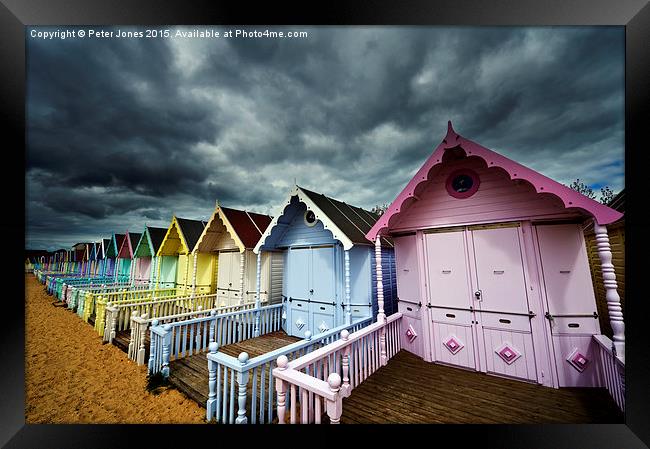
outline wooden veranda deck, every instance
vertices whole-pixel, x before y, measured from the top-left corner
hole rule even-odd
[[[206,353],[202,353],[170,362],[170,372],[169,383],[205,408],[208,397],[208,366]],[[219,351],[237,358],[241,352],[248,352],[250,359],[298,341],[299,338],[289,336],[283,331],[277,331],[259,337],[246,340],[219,348]]]
[[[403,350],[390,359],[386,366],[382,367],[352,391],[351,396],[344,399],[341,423],[592,423],[623,423],[623,415],[605,388],[567,388],[555,389],[426,362],[415,355]]]

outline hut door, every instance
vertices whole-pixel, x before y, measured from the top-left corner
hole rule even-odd
[[[430,301],[428,305],[433,342],[432,347],[432,360],[472,369],[477,369],[475,352],[476,344],[474,313],[471,311],[472,295],[468,269],[467,250],[464,227],[455,232],[425,233],[425,248],[427,260],[427,279]]]
[[[320,247],[311,249],[312,257],[311,272],[310,307],[310,327],[312,334],[316,334],[324,332],[335,327],[334,319],[336,310],[335,297],[334,262],[334,247]]]
[[[487,229],[477,229],[469,231],[473,245],[474,272],[475,276],[473,298],[479,341],[484,341],[480,346],[485,348],[483,370],[492,373],[529,380],[537,380],[528,302],[520,237],[520,230],[518,226]]]
[[[559,384],[561,386],[592,386],[598,383],[593,363],[589,362],[595,358],[593,352],[592,335],[600,333],[600,329],[588,260],[581,228],[578,224],[562,224],[560,225],[540,225],[535,227],[539,246],[548,314],[546,318],[551,331]],[[584,366],[576,366],[574,361],[581,357],[587,361]]]
[[[307,330],[311,330],[312,336],[335,327],[334,321],[336,308],[335,304],[334,258],[334,247],[328,247],[290,248],[288,256],[287,279],[287,299],[289,303],[288,330],[289,335],[302,337]]]
[[[239,289],[239,284],[235,282],[236,272],[238,273],[238,269],[239,265],[236,262],[238,253],[230,251],[228,252],[220,252],[218,257],[217,278],[217,296],[219,306],[233,305],[239,299],[235,297],[235,291]]]
[[[304,337],[304,332],[310,329],[309,309],[310,271],[310,266],[311,252],[310,248],[289,248],[287,266],[288,264],[286,293],[288,304],[288,323],[287,330],[290,335]]]

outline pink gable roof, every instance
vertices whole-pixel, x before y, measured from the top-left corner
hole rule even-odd
[[[376,236],[390,228],[391,221],[407,209],[418,198],[415,194],[416,189],[421,183],[425,183],[431,179],[427,178],[433,167],[443,162],[443,156],[446,150],[460,146],[465,152],[466,156],[477,156],[484,160],[488,167],[498,167],[504,169],[509,175],[512,180],[521,179],[530,183],[537,193],[548,193],[554,195],[562,201],[565,208],[574,208],[579,209],[594,217],[598,224],[605,225],[613,222],[621,218],[623,214],[596,201],[535,171],[524,166],[457,134],[454,129],[449,121],[447,135],[407,185],[366,235],[369,240],[375,240]]]

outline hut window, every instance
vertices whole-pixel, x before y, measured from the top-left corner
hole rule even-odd
[[[304,216],[304,221],[307,226],[311,227],[315,225],[317,220],[313,211],[309,210],[306,210]]]
[[[479,184],[479,177],[474,171],[467,169],[460,169],[462,170],[457,170],[451,173],[447,179],[446,186],[447,192],[453,197],[462,199],[463,198],[467,198],[471,196],[478,190]]]

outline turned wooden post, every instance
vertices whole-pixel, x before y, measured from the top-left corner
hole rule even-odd
[[[138,311],[134,311],[130,317],[130,337],[127,354],[130,359],[135,359],[135,352],[139,345],[139,341],[137,340],[139,335],[139,330],[136,323],[135,319],[139,317]]]
[[[240,281],[239,285],[240,299],[239,303],[242,304],[244,303],[244,284],[245,262],[245,250],[241,252],[240,253]]]
[[[217,312],[213,309],[210,313],[211,317],[212,317],[209,328],[209,341],[210,343],[215,342],[216,322],[216,316]]]
[[[345,324],[350,326],[351,322],[351,306],[350,283],[350,261],[349,250],[344,250],[345,270]]]
[[[618,295],[616,278],[614,266],[612,263],[612,255],[606,226],[600,225],[594,222],[594,227],[598,253],[601,263],[601,268],[605,290],[611,327],[613,332],[613,351],[624,363],[625,359],[625,328],[622,310],[620,302],[620,296]]]
[[[142,323],[139,323],[139,344],[136,362],[139,365],[143,365],[145,357],[145,342],[147,327],[147,319],[149,318],[147,312],[141,316]]]
[[[384,303],[383,280],[382,271],[381,248],[381,238],[378,234],[375,241],[376,274],[377,280],[377,291],[378,307],[377,322],[386,323],[386,316],[384,312]],[[386,338],[385,333],[385,325],[380,331],[380,365],[386,365],[387,363]]]
[[[159,325],[159,321],[157,320],[153,320],[150,332],[150,354],[148,364],[148,373],[151,374],[152,372],[156,354],[155,345],[155,339],[153,329]]]
[[[112,303],[108,303],[105,310],[108,311],[110,310],[110,331],[108,337],[109,344],[110,342],[111,344],[116,335],[116,329],[117,321],[118,309],[112,307]]]
[[[256,268],[256,291],[255,306],[256,310],[255,314],[255,318],[254,337],[260,337],[260,331],[259,326],[260,322],[260,318],[261,294],[261,255],[262,253],[261,248],[257,255]]]
[[[343,376],[342,380],[341,393],[343,397],[348,397],[351,393],[351,388],[349,376],[349,365],[350,345],[346,345],[343,349],[342,362],[342,372]],[[349,338],[349,333],[346,329],[341,332],[341,337],[342,341],[347,342]]]
[[[165,378],[169,377],[169,370],[170,372],[169,364],[170,360],[171,340],[172,335],[171,330],[172,328],[170,324],[166,324],[162,327],[165,332],[163,343],[162,362],[162,373]]]
[[[276,377],[277,408],[278,420],[278,424],[285,424],[286,402],[287,386],[284,380]],[[286,370],[288,363],[288,359],[284,354],[277,359],[276,363],[278,370]]]
[[[214,361],[208,358],[208,368],[209,374],[208,378],[209,390],[208,399],[206,403],[206,420],[209,422],[216,413],[216,375],[217,363]],[[216,354],[219,347],[218,343],[212,341],[209,345],[209,352],[212,354]]]
[[[336,373],[331,373],[328,377],[327,381],[331,392],[336,394],[334,401],[327,400],[327,413],[330,418],[330,424],[339,424],[342,413],[342,398],[338,393],[340,389],[341,383],[341,377]]]
[[[238,408],[237,417],[235,421],[236,424],[247,424],[246,409],[246,401],[247,393],[246,389],[248,381],[249,374],[248,370],[244,370],[237,373],[238,395]],[[238,358],[242,368],[248,363],[249,357],[248,353],[242,351]]]
[[[193,268],[192,287],[192,291],[191,295],[192,299],[195,296],[196,292],[196,287],[197,267],[197,252],[193,252]]]

